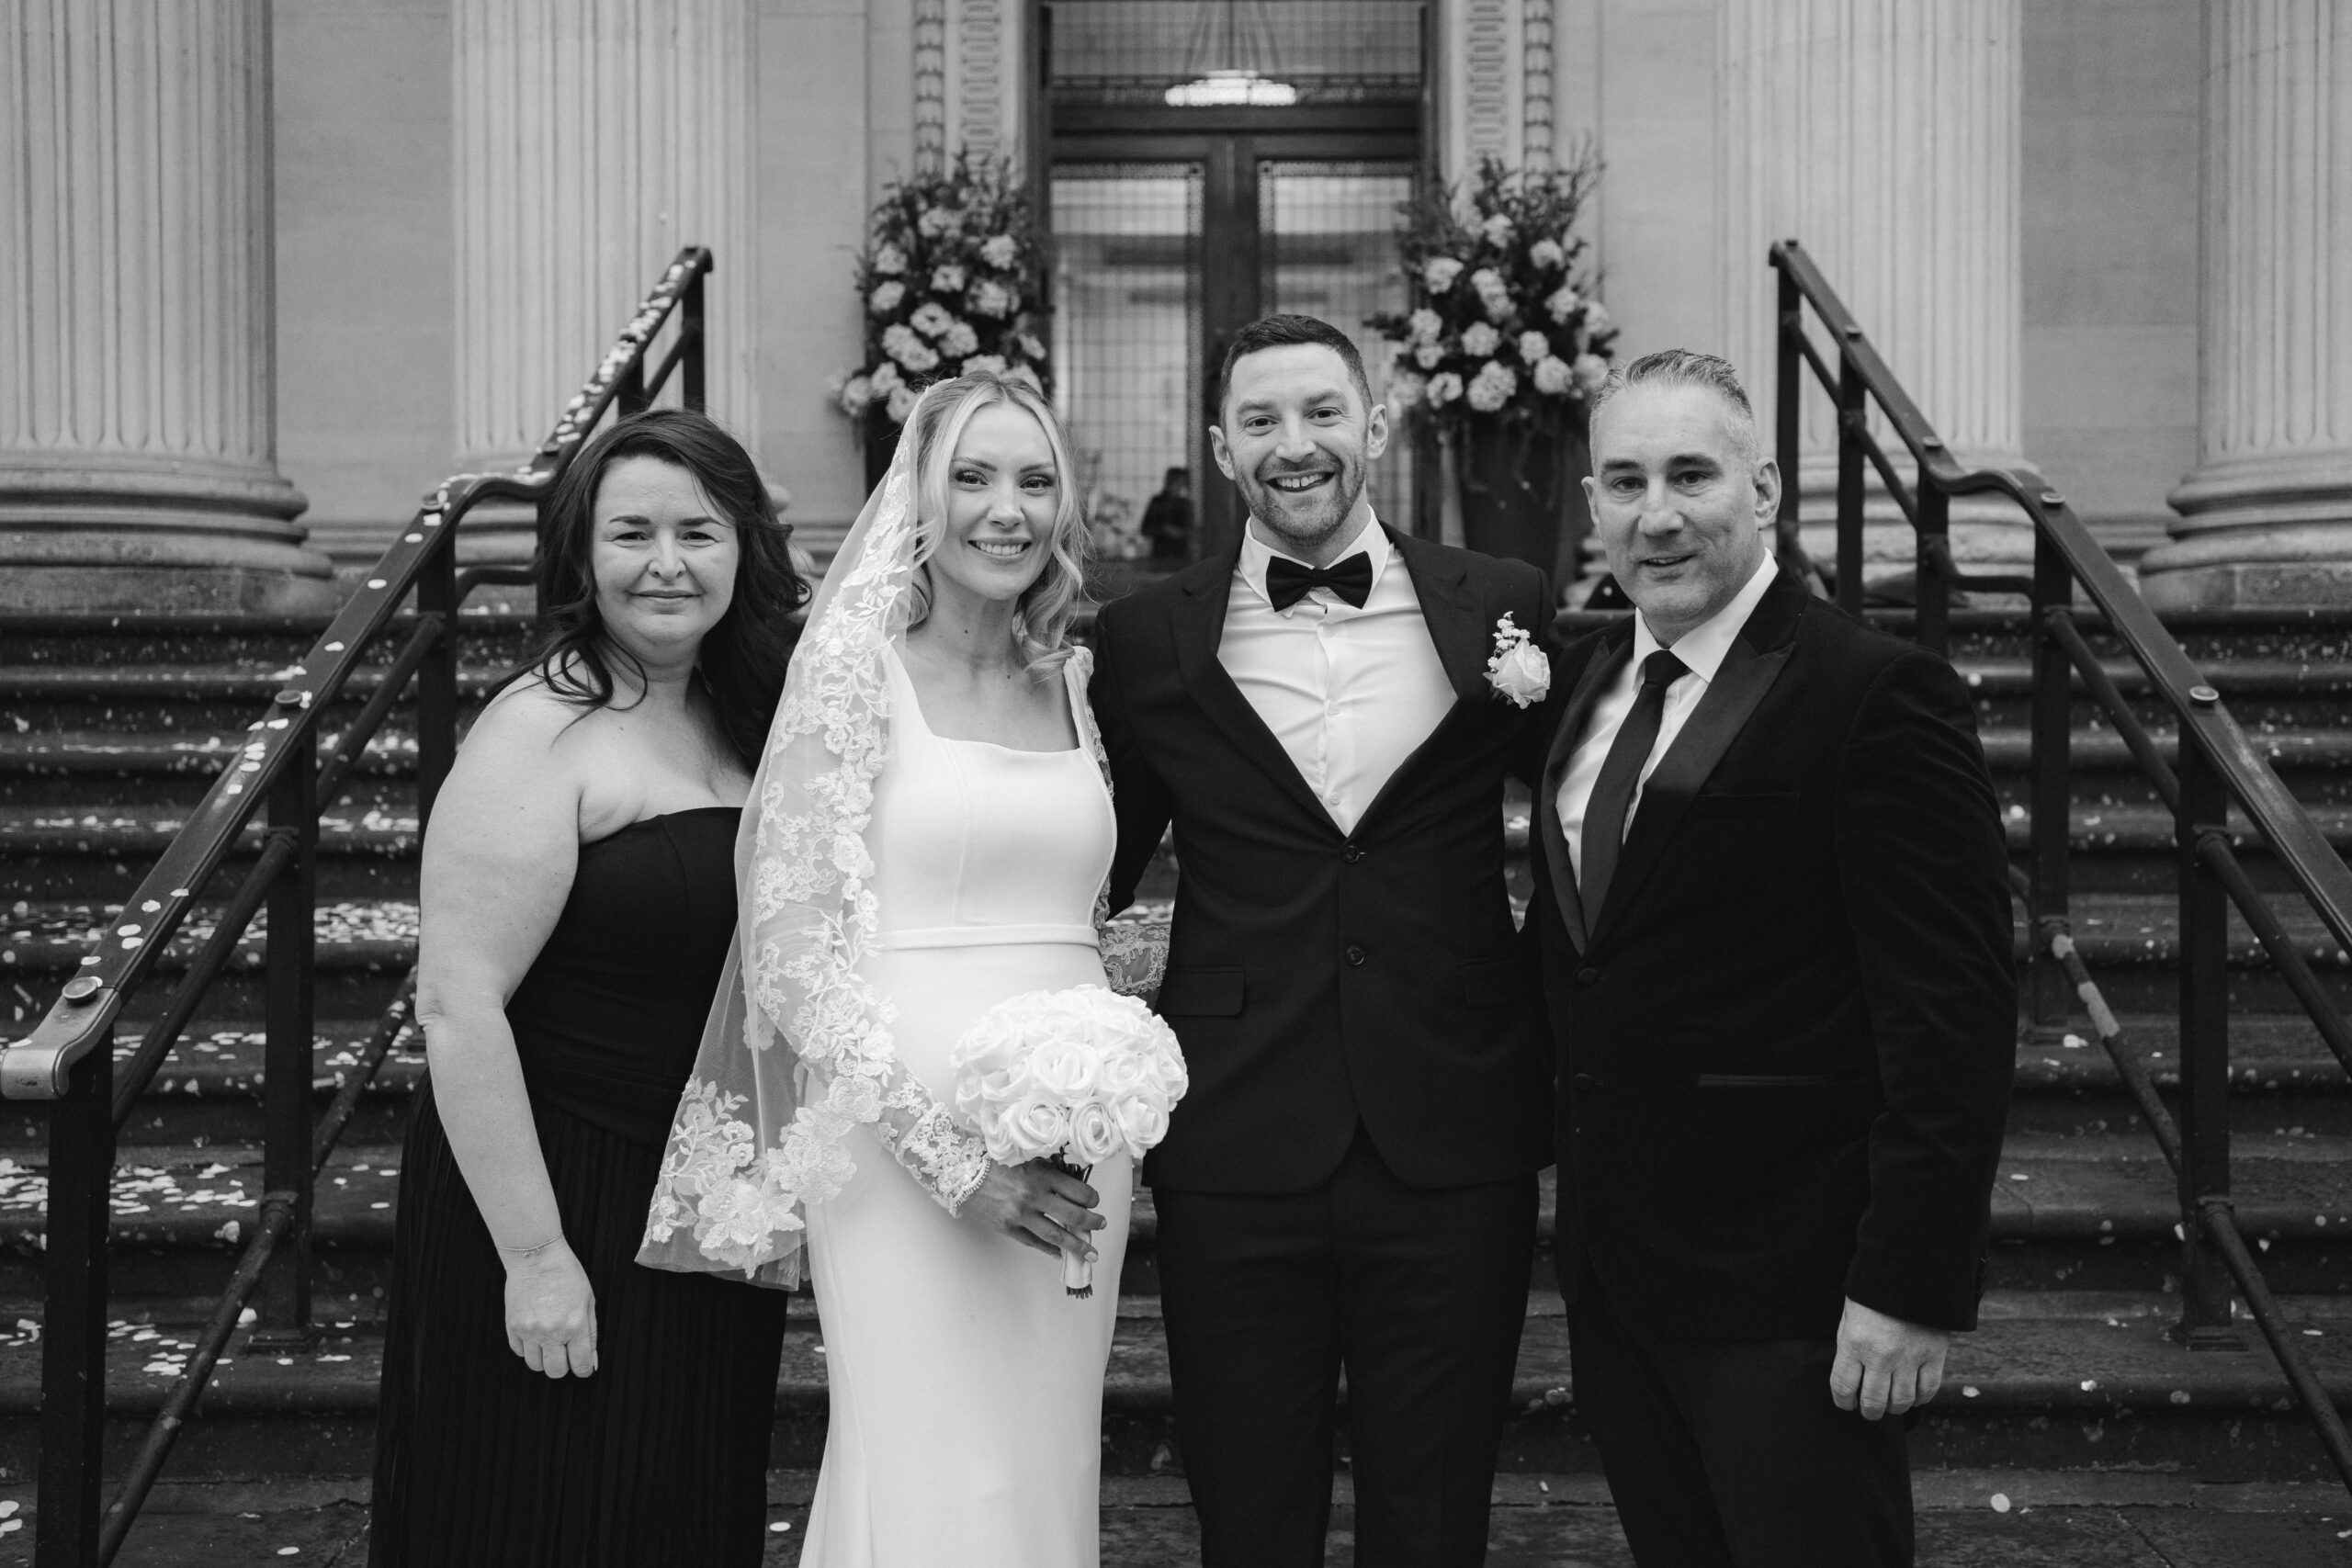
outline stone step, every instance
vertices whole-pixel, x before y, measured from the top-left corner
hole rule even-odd
[[[249,662],[91,666],[68,664],[0,666],[0,711],[16,714],[17,733],[74,733],[95,729],[213,731],[242,728],[257,716],[300,666],[254,660]],[[362,666],[326,710],[333,715],[372,698],[383,681],[384,666]],[[468,662],[459,666],[458,693],[461,703],[479,703],[505,673],[503,667]]]
[[[2118,1128],[2105,1133],[2015,1134],[2008,1139],[1992,1195],[1993,1281],[2002,1289],[2162,1290],[2177,1274],[2179,1213],[2173,1180],[2154,1142],[2140,1130]],[[119,1300],[198,1298],[216,1289],[263,1191],[260,1148],[252,1142],[166,1145],[141,1145],[136,1124],[126,1135],[113,1182],[114,1289]],[[2241,1227],[2255,1241],[2275,1289],[2352,1295],[2352,1138],[2292,1128],[2236,1138],[2232,1178]],[[322,1290],[356,1300],[369,1298],[382,1283],[392,1240],[400,1156],[397,1145],[356,1144],[338,1149],[318,1184],[314,1224]],[[0,1307],[36,1316],[47,1164],[40,1151],[22,1147],[0,1161]],[[1156,1213],[1147,1190],[1136,1193],[1124,1292],[1132,1296],[1156,1293]],[[1553,1232],[1555,1177],[1546,1173],[1537,1232],[1546,1248]]]
[[[1954,1341],[1944,1390],[1912,1430],[1914,1463],[1926,1470],[1960,1466],[2157,1469],[2210,1481],[2312,1479],[2324,1473],[2325,1461],[2274,1360],[2257,1342],[2242,1353],[2190,1353],[2165,1338],[2177,1306],[2159,1294],[2042,1293],[1990,1298],[1980,1331]],[[348,1474],[367,1472],[381,1359],[380,1330],[357,1319],[324,1320],[317,1344],[300,1352],[254,1351],[242,1332],[232,1341],[174,1457],[173,1474]],[[1575,1419],[1565,1320],[1555,1303],[1525,1324],[1501,1458],[1506,1472],[1590,1473],[1597,1466]],[[1164,1331],[1155,1315],[1121,1317],[1104,1382],[1104,1471],[1116,1476],[1182,1471],[1170,1420]],[[187,1359],[194,1330],[121,1318],[111,1328],[107,1385],[117,1448],[159,1408]],[[826,1371],[820,1326],[807,1299],[795,1299],[777,1387],[773,1462],[813,1467],[823,1448]],[[21,1327],[0,1337],[0,1478],[28,1476],[38,1448],[39,1331]],[[2290,1296],[2281,1301],[2334,1400],[2352,1407],[2352,1303]]]

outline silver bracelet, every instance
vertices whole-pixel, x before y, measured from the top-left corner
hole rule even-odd
[[[503,1244],[494,1244],[501,1252],[520,1258],[527,1258],[546,1250],[563,1239],[560,1230],[556,1235],[542,1243],[528,1247],[509,1247]]]

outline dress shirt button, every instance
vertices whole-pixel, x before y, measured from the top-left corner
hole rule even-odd
[[[1345,960],[1351,965],[1359,966],[1364,964],[1368,955],[1365,949],[1360,945],[1351,944],[1345,951]]]
[[[1345,844],[1343,851],[1343,860],[1349,863],[1355,863],[1363,858],[1363,851],[1359,845],[1351,841]]]
[[[1600,972],[1595,967],[1587,966],[1577,971],[1573,978],[1577,984],[1582,986],[1590,986],[1597,983],[1600,976]]]
[[[1578,1072],[1571,1077],[1571,1087],[1577,1093],[1593,1093],[1604,1088],[1604,1081],[1599,1075]]]

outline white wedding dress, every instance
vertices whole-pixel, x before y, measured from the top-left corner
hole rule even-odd
[[[807,1205],[808,1241],[829,1381],[831,1424],[801,1568],[1096,1568],[1098,1552],[1101,1405],[1132,1198],[1132,1164],[1124,1153],[1091,1172],[1104,1218],[1091,1300],[1065,1293],[1059,1259],[950,1215],[863,1124],[848,1134],[854,1171],[836,1196]],[[953,1104],[952,1046],[986,1009],[1017,993],[1106,983],[1092,919],[1116,839],[1111,800],[1094,754],[1080,660],[1073,660],[1063,682],[1081,744],[1069,751],[1030,752],[933,734],[895,648],[884,656],[892,700],[891,747],[876,784],[869,844],[881,914],[881,940],[859,971],[892,1006],[897,1057],[942,1102]]]

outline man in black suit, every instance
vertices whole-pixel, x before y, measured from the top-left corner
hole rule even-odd
[[[1599,1447],[1625,1532],[1642,1568],[1857,1568],[1912,1562],[1912,1514],[1902,1415],[1935,1396],[1951,1334],[1973,1328],[2015,1047],[2016,1000],[2003,837],[1965,687],[1945,660],[1850,619],[1777,570],[1764,546],[1782,482],[1727,363],[1672,350],[1623,367],[1596,397],[1589,495],[1610,566],[1638,614],[1565,652],[1553,694],[1560,716],[1536,802],[1544,863],[1534,913],[1558,1060],[1559,1269],[1569,1314],[1576,1404]]]
[[[1553,603],[1541,571],[1389,532],[1374,516],[1363,481],[1387,434],[1353,344],[1324,321],[1277,315],[1244,329],[1225,359],[1212,451],[1251,510],[1240,544],[1102,610],[1091,698],[1111,761],[1120,831],[1110,902],[1124,908],[1172,818],[1181,874],[1159,1010],[1181,1036],[1192,1086],[1148,1163],[1178,1434],[1210,1568],[1320,1568],[1330,1504],[1338,1382],[1345,1368],[1359,1565],[1422,1568],[1482,1563],[1492,1475],[1527,1302],[1539,1169],[1550,1162],[1551,1062],[1505,883],[1501,798],[1507,771],[1532,777],[1542,758],[1541,647],[1503,657],[1497,634],[1544,636]]]

